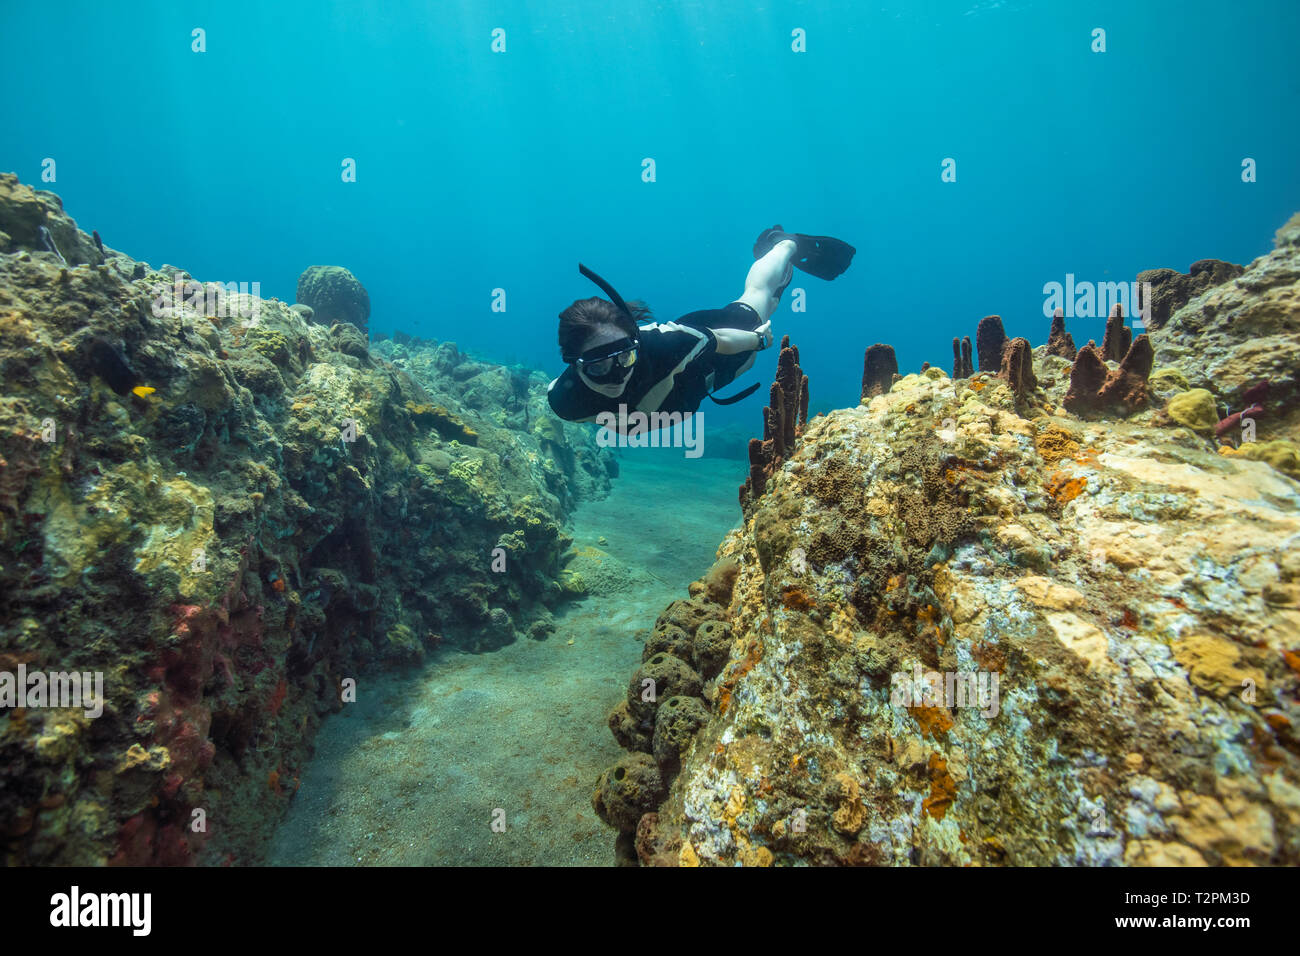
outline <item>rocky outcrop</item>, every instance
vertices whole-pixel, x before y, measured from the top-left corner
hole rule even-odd
[[[715,609],[731,636],[727,664],[698,694],[709,716],[678,749],[680,771],[659,774],[668,796],[645,804],[633,847],[642,864],[1235,865],[1300,863],[1300,643],[1300,486],[1259,462],[1223,458],[1189,433],[1143,422],[1089,424],[1057,415],[1019,416],[1008,384],[955,383],[935,368],[856,409],[835,411],[810,423],[799,448],[718,555],[739,568],[734,588]]]
[[[559,581],[570,541],[562,525],[577,499],[607,492],[614,461],[581,426],[561,425],[547,412],[545,375],[468,360],[450,343],[412,350],[389,343],[372,354],[355,327],[311,325],[282,302],[223,292],[171,266],[157,270],[96,244],[63,218],[52,198],[0,176],[0,224],[10,248],[0,262],[0,567],[0,671],[102,673],[104,712],[5,705],[0,728],[0,854],[6,864],[254,862],[292,794],[318,725],[373,668],[411,663],[445,643],[476,651],[549,631],[551,611],[572,595]],[[31,226],[39,220],[55,238],[61,254],[31,247]],[[476,386],[492,401],[468,404]]]
[[[351,324],[365,336],[368,332],[368,320],[370,313],[370,302],[368,292],[348,269],[338,266],[313,265],[300,274],[297,285],[297,301],[311,310],[310,319],[328,326],[337,322]]]
[[[1195,274],[1207,283],[1198,294],[1150,332],[1157,367],[1177,372],[1191,388],[1205,388],[1214,394],[1224,413],[1241,411],[1253,403],[1245,397],[1247,390],[1267,381],[1269,407],[1274,410],[1280,428],[1293,440],[1300,435],[1295,413],[1300,403],[1300,364],[1294,360],[1300,352],[1300,213],[1278,231],[1274,250],[1219,284],[1210,284],[1210,279],[1224,270],[1207,269]]]
[[[1193,360],[1191,328],[1236,360],[1220,394],[1270,404],[1292,386],[1277,366],[1297,354],[1290,330],[1300,318],[1299,218],[1279,236],[1278,250],[1185,306],[1150,337],[1139,334],[1114,368],[1091,342],[1072,363],[1042,349],[1034,403],[1016,401],[1028,342],[1002,352],[1003,376],[954,381],[936,367],[901,379],[888,391],[810,422],[799,445],[718,552],[718,568],[690,587],[692,614],[675,614],[678,635],[653,647],[691,671],[692,719],[674,725],[673,762],[657,763],[636,812],[605,815],[625,833],[618,846],[643,865],[1300,865],[1300,481],[1300,451],[1276,435],[1286,427],[1286,407],[1278,404],[1260,441],[1219,448],[1208,438],[1218,409],[1192,389],[1225,367],[1202,342]],[[702,635],[727,635],[727,659],[713,677],[692,668]],[[1153,342],[1162,342],[1173,364],[1152,375]],[[1179,399],[1167,409],[1149,403],[1154,389]]]
[[[1242,274],[1243,266],[1214,259],[1205,259],[1192,264],[1187,274],[1180,274],[1176,270],[1166,268],[1142,271],[1138,274],[1137,281],[1140,292],[1150,285],[1150,301],[1142,304],[1148,310],[1145,319],[1147,331],[1162,328],[1172,315],[1193,299],[1212,287],[1220,285]]]
[[[51,254],[62,265],[70,267],[86,264],[98,264],[105,260],[106,252],[94,238],[79,230],[74,220],[65,213],[61,198],[52,192],[35,189],[19,182],[15,174],[0,172],[0,253],[18,253],[22,251]]]

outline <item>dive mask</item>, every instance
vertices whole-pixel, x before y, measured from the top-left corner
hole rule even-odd
[[[619,382],[625,378],[636,361],[639,343],[636,338],[627,337],[621,340],[587,351],[575,360],[575,366],[589,378],[598,382]]]

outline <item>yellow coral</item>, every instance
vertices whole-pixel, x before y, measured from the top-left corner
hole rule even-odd
[[[1047,465],[1054,465],[1063,459],[1072,457],[1080,447],[1076,435],[1065,428],[1054,425],[1050,425],[1037,434],[1034,440],[1035,446],[1039,454]]]
[[[1250,442],[1242,444],[1236,454],[1249,459],[1266,462],[1276,470],[1293,478],[1300,479],[1300,448],[1286,440],[1274,440],[1262,443]]]
[[[1172,420],[1196,431],[1208,432],[1213,430],[1219,419],[1214,396],[1206,389],[1192,389],[1177,394],[1169,400],[1166,410]]]
[[[860,787],[856,780],[846,773],[837,773],[833,779],[838,791],[839,805],[832,815],[832,823],[836,830],[847,836],[854,836],[862,827],[865,821],[866,810],[860,799]]]
[[[729,825],[733,823],[738,816],[744,811],[746,801],[744,793],[741,787],[737,785],[732,789],[723,811],[724,818]]]
[[[758,847],[747,847],[740,853],[741,865],[747,867],[773,867],[774,859],[773,854],[768,848],[760,846]]]
[[[563,591],[576,597],[585,596],[588,592],[588,586],[580,573],[563,568],[560,573],[560,579],[559,583]]]

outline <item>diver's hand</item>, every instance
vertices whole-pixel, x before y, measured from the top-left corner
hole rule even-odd
[[[768,320],[754,330],[758,338],[757,350],[763,350],[769,347],[773,344],[773,336],[770,330],[771,321]]]

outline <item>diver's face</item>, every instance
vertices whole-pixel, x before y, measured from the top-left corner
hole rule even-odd
[[[637,357],[639,342],[635,336],[630,336],[621,329],[611,326],[602,326],[595,331],[584,344],[584,349],[575,363],[579,371],[586,379],[606,385],[617,385],[623,382],[630,376]]]

